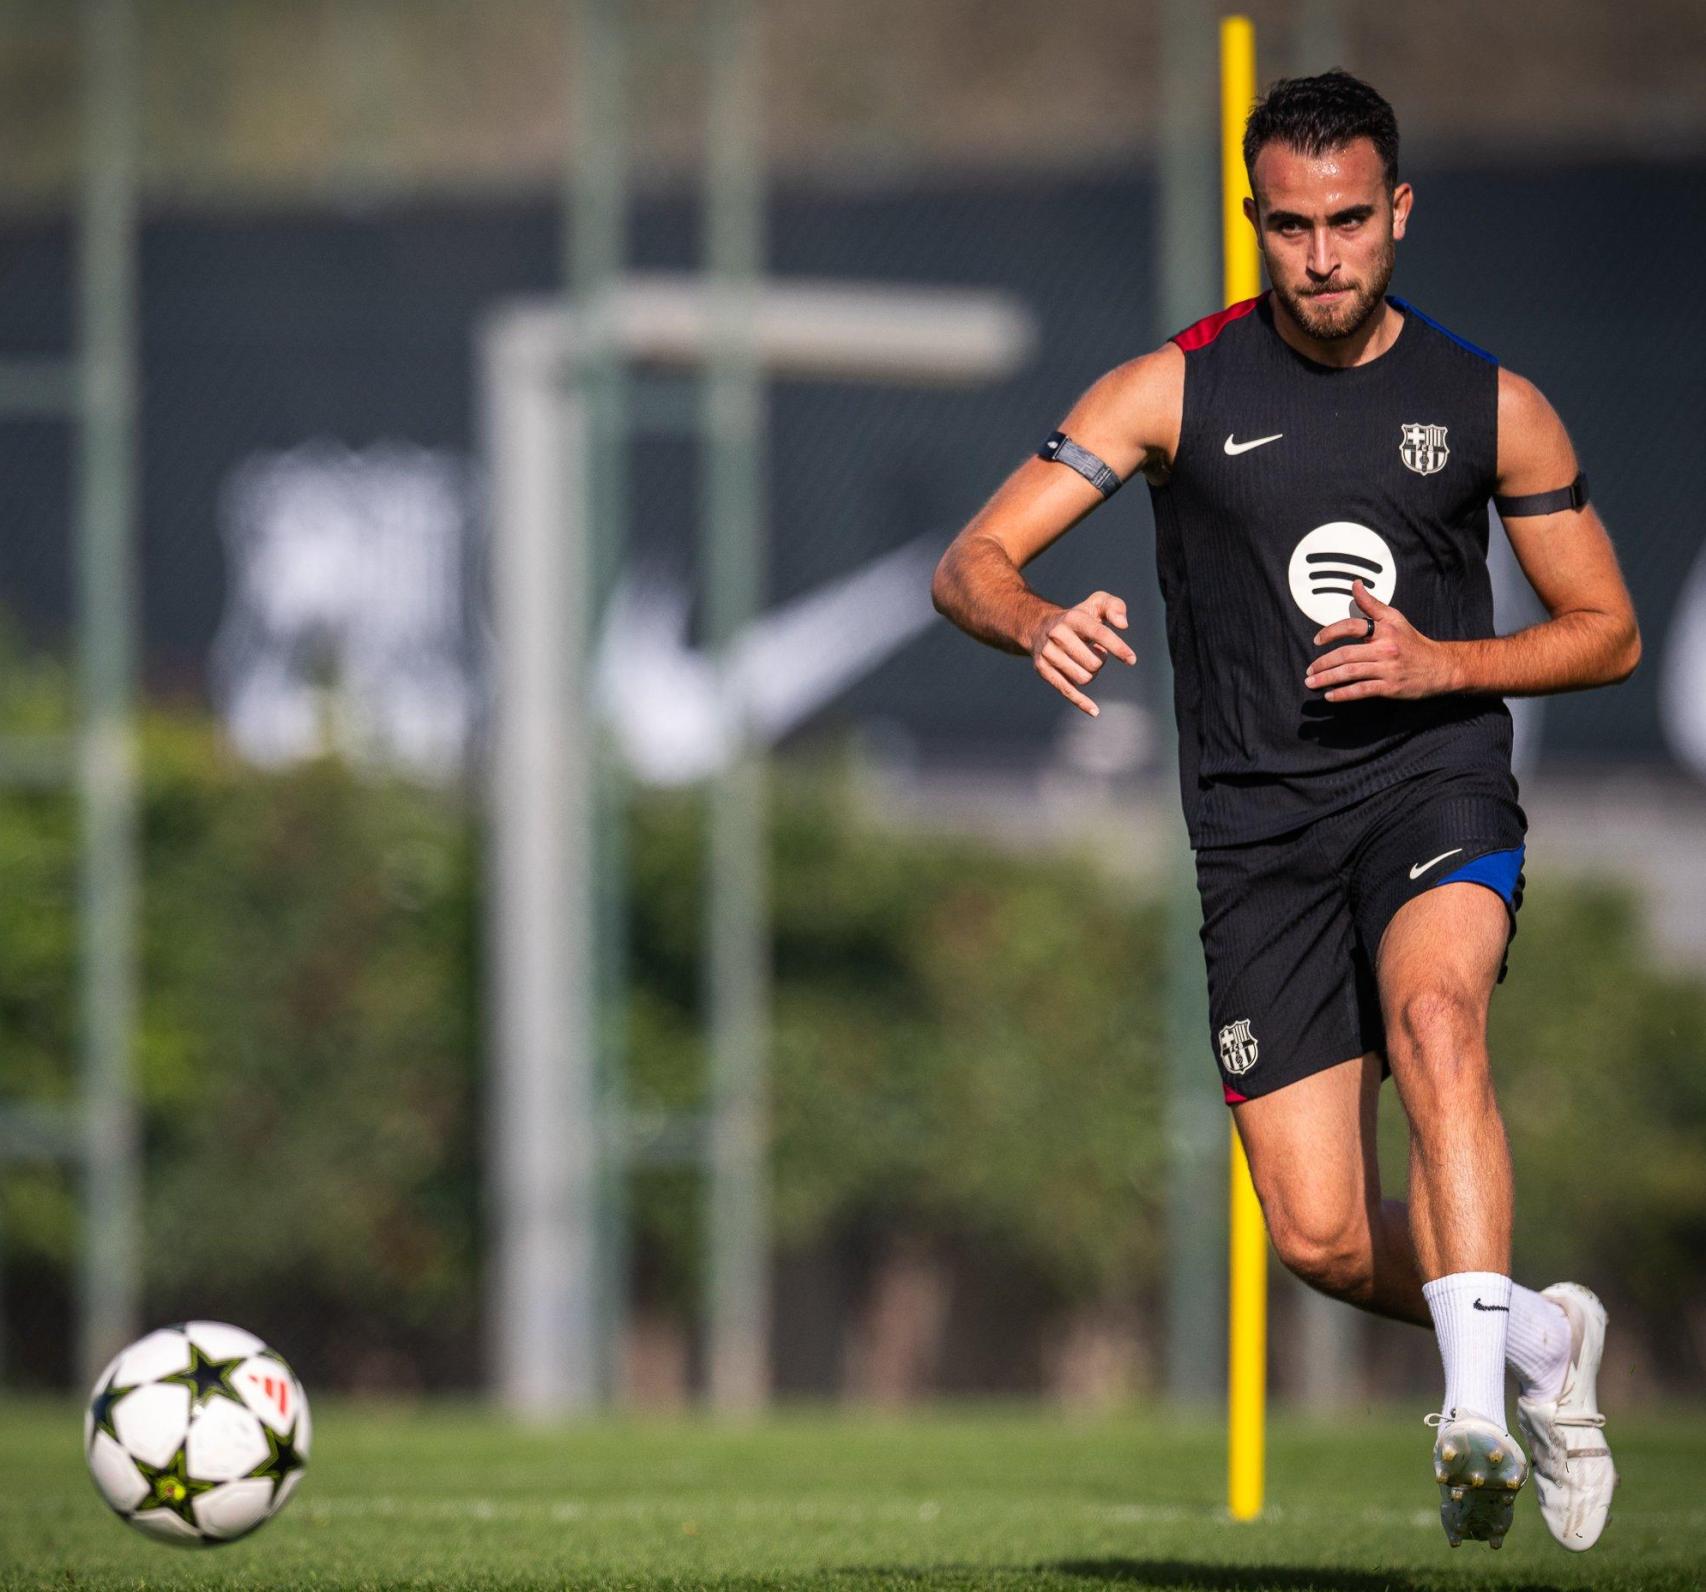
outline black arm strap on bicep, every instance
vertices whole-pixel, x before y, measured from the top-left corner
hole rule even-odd
[[[1057,431],[1051,435],[1038,451],[1037,457],[1066,465],[1092,484],[1107,500],[1122,486],[1122,478],[1094,454],[1071,441],[1063,432]]]
[[[1494,495],[1493,504],[1502,518],[1545,515],[1565,510],[1578,510],[1589,502],[1588,482],[1585,474],[1579,472],[1574,481],[1567,487],[1541,493],[1517,496]]]

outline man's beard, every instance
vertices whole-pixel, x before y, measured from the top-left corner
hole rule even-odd
[[[1312,292],[1300,292],[1275,282],[1275,291],[1292,317],[1309,336],[1321,342],[1334,342],[1347,338],[1359,331],[1382,304],[1395,265],[1395,244],[1389,240],[1374,266],[1375,281],[1368,284],[1340,281],[1335,288],[1347,296],[1333,305],[1322,305]]]

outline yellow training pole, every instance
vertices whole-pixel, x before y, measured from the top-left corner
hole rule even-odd
[[[1266,1336],[1267,1235],[1243,1149],[1235,1127],[1232,1132],[1230,1209],[1228,1504],[1233,1520],[1252,1520],[1260,1514],[1263,1505]]]
[[[1239,15],[1221,19],[1220,30],[1223,232],[1224,287],[1227,304],[1252,298],[1260,292],[1260,263],[1254,233],[1243,213],[1243,200],[1251,194],[1242,155],[1243,128],[1256,96],[1255,36],[1252,21]]]
[[[1231,1133],[1228,1457],[1228,1504],[1233,1520],[1257,1518],[1263,1504],[1266,1343],[1267,1235],[1236,1126]],[[1250,191],[1242,156],[1243,125],[1256,96],[1254,27],[1248,17],[1228,16],[1220,24],[1224,291],[1227,304],[1246,300],[1260,293],[1260,261],[1254,235],[1241,206]]]

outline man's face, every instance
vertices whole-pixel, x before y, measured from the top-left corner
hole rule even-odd
[[[1380,305],[1394,268],[1396,239],[1403,237],[1412,199],[1408,183],[1388,191],[1382,162],[1371,140],[1363,138],[1324,154],[1311,156],[1275,141],[1260,150],[1253,171],[1254,204],[1246,202],[1276,297],[1309,336],[1327,343],[1355,334]]]

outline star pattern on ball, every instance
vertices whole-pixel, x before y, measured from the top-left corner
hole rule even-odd
[[[299,1424],[293,1422],[289,1434],[281,1437],[262,1421],[261,1428],[269,1449],[268,1457],[247,1474],[251,1477],[269,1479],[272,1483],[272,1499],[275,1505],[280,1491],[289,1475],[305,1468],[307,1462],[295,1445]]]
[[[116,1369],[104,1386],[98,1389],[92,1397],[90,1411],[91,1418],[90,1441],[92,1446],[96,1434],[103,1431],[116,1442],[120,1441],[114,1422],[113,1409],[126,1396],[135,1391],[140,1384],[119,1385]]]
[[[150,1493],[135,1506],[133,1513],[142,1513],[158,1509],[168,1510],[199,1532],[201,1528],[192,1508],[195,1498],[212,1490],[218,1483],[194,1479],[187,1474],[187,1448],[181,1444],[165,1467],[152,1466],[133,1456],[133,1463],[150,1488]]]
[[[231,1381],[232,1374],[244,1362],[245,1355],[219,1360],[208,1357],[193,1340],[189,1340],[190,1363],[186,1368],[157,1379],[161,1384],[184,1386],[190,1390],[192,1409],[202,1408],[213,1396],[222,1395],[242,1405],[243,1401]]]

